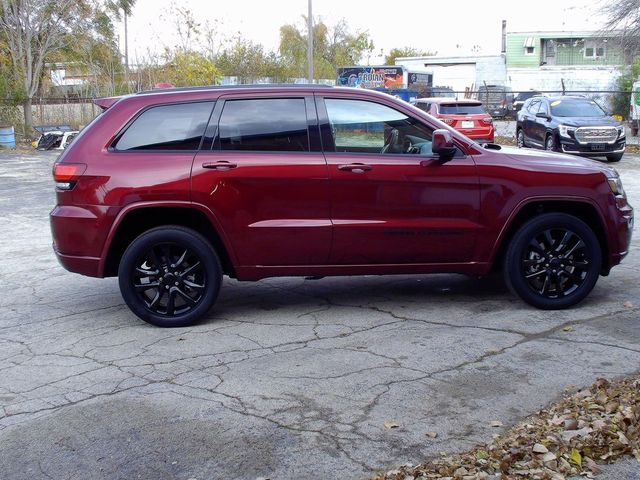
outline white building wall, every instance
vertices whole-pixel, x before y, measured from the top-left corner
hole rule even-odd
[[[557,91],[562,91],[562,79],[564,79],[566,91],[581,91],[585,90],[598,91],[616,90],[616,81],[620,74],[619,68],[612,66],[587,66],[583,67],[577,66],[559,66],[553,67],[543,66],[539,68],[509,68],[507,74],[511,85],[514,91],[524,90]]]

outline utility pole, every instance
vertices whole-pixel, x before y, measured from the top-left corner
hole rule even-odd
[[[128,9],[124,8],[124,39],[125,47],[124,58],[125,66],[124,64],[125,72],[125,82],[127,90],[130,94],[129,72],[129,68],[128,45],[128,23],[127,25],[128,17],[127,10]]]
[[[308,43],[307,47],[308,75],[308,79],[309,83],[314,83],[314,76],[313,53],[313,27],[312,4],[312,0],[308,0]]]

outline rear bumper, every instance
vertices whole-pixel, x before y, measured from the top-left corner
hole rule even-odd
[[[88,276],[93,277],[102,277],[100,270],[100,258],[94,257],[87,257],[61,254],[54,246],[54,252],[59,262],[66,270]]]

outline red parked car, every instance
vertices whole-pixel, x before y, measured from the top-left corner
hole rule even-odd
[[[174,88],[96,101],[105,111],[82,131],[53,167],[58,202],[51,214],[54,249],[62,265],[70,271],[96,277],[118,276],[122,296],[135,315],[158,326],[187,326],[205,315],[214,303],[224,275],[244,281],[276,276],[310,276],[452,272],[481,276],[502,267],[508,286],[528,303],[544,309],[566,308],[580,301],[628,252],[634,216],[615,169],[585,159],[551,153],[481,146],[413,106],[382,93],[358,89],[315,86]]]
[[[464,99],[459,100],[448,98],[434,97],[436,98],[423,98],[415,100],[415,106],[435,117],[457,130],[466,136],[479,142],[488,142],[493,143],[494,139],[494,126],[492,117],[487,113],[485,108],[482,103],[476,100]]]

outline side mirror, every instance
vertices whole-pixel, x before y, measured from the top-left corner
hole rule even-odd
[[[452,133],[445,129],[437,129],[433,132],[432,145],[432,152],[439,155],[442,159],[449,159],[455,155],[456,151],[456,147],[453,142],[453,138],[451,134]]]
[[[546,120],[550,120],[550,116],[547,114],[543,112],[540,112],[536,113],[536,115],[537,118],[542,118]]]

